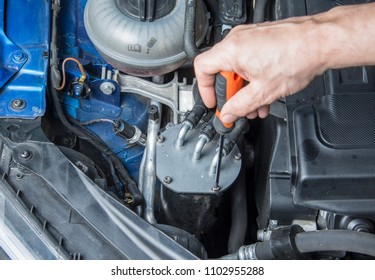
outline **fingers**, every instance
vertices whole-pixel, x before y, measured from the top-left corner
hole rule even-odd
[[[268,116],[270,105],[265,105],[261,107],[258,110],[258,116],[261,118],[266,118]]]
[[[263,92],[257,92],[255,87],[250,84],[242,89],[227,102],[222,109],[221,113],[221,117],[223,121],[229,123],[234,121],[240,117],[246,117],[250,119],[253,119],[259,116],[261,118],[267,118],[269,111],[269,106],[268,102],[264,100],[262,96]]]
[[[215,50],[211,49],[211,50],[197,56],[194,62],[195,73],[198,83],[198,87],[203,101],[208,108],[212,108],[216,106],[216,100],[214,88],[215,80],[215,74],[220,71],[222,67],[220,65],[215,58]]]
[[[214,89],[215,79],[215,75],[221,71],[236,72],[232,64],[231,57],[228,53],[230,52],[227,50],[232,48],[227,46],[222,42],[217,44],[212,48],[206,52],[199,55],[195,58],[194,63],[195,74],[198,82],[198,87],[203,100],[206,106],[210,108],[215,107],[216,103],[215,93]]]
[[[214,108],[216,105],[216,99],[214,87],[215,79],[215,75],[205,74],[206,73],[201,73],[199,78],[198,79],[198,86],[200,94],[205,105],[209,108]]]
[[[222,109],[221,114],[222,119],[226,122],[226,115],[230,115],[236,117],[235,118],[248,116],[252,118],[254,115],[256,118],[257,109],[263,105],[258,103],[258,102],[254,97],[254,93],[252,89],[251,84],[250,84],[243,88],[227,102]]]

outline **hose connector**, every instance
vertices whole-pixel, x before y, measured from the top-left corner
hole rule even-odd
[[[115,134],[127,140],[129,144],[138,144],[144,146],[146,146],[146,137],[138,127],[130,125],[130,124],[122,120],[119,120],[114,122],[113,131],[114,129]]]

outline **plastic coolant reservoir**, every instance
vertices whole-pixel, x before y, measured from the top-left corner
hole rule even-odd
[[[84,22],[86,30],[90,39],[104,58],[113,66],[123,72],[138,76],[148,76],[161,75],[173,71],[183,64],[186,60],[183,44],[183,39],[186,5],[186,1],[178,0],[148,1],[120,0],[88,0],[85,10]],[[202,1],[198,0],[196,12],[196,40],[198,46],[204,39],[208,25],[204,7]]]

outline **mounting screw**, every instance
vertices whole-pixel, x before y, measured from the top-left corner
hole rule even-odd
[[[13,53],[11,58],[12,58],[13,61],[17,63],[22,63],[26,61],[27,57],[27,56],[24,52],[20,51],[17,51]]]
[[[242,157],[241,153],[236,153],[234,157],[236,160],[241,160]]]
[[[163,143],[165,139],[160,133],[157,137],[157,142],[159,143]]]
[[[163,178],[163,183],[168,184],[170,184],[172,182],[172,178],[169,176],[167,176]]]
[[[23,150],[20,154],[21,158],[26,159],[30,157],[31,156],[31,152],[27,150]]]
[[[212,191],[217,192],[221,190],[221,187],[219,185],[215,185],[212,187]]]
[[[106,95],[111,95],[114,91],[115,93],[116,88],[114,84],[110,82],[103,82],[100,86],[100,90]]]
[[[21,99],[14,99],[11,103],[11,108],[16,111],[20,111],[24,109],[26,107],[26,103],[25,100]]]

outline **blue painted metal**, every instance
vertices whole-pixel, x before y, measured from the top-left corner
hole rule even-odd
[[[64,102],[69,115],[81,122],[86,122],[95,119],[108,118],[112,119],[116,119],[120,118],[122,111],[120,101],[120,88],[118,84],[112,80],[97,80],[93,81],[87,81],[87,86],[91,89],[87,96],[83,98],[77,97],[67,93],[64,96]],[[112,83],[115,87],[115,91],[110,95],[106,95],[100,91],[100,86],[103,82],[107,82]]]
[[[87,84],[90,88],[90,93],[85,97],[78,97],[72,96],[66,92],[63,96],[62,101],[68,114],[80,122],[87,122],[91,120],[103,119],[122,119],[139,128],[145,133],[147,129],[148,117],[148,101],[142,97],[133,94],[121,93],[119,85],[113,81],[100,79],[102,66],[106,66],[107,70],[112,70],[112,67],[101,57],[88,37],[84,27],[83,17],[86,0],[72,0],[70,1],[61,1],[61,7],[58,25],[58,39],[59,55],[61,59],[68,57],[74,57],[79,59],[84,66],[90,77],[87,80]],[[134,180],[138,181],[140,163],[143,155],[144,147],[137,145],[129,145],[125,139],[115,135],[112,124],[105,122],[99,122],[86,127],[101,138],[107,145],[121,160]],[[80,77],[80,73],[75,64],[66,63],[66,69],[68,80],[68,84]],[[100,90],[100,85],[104,82],[112,82],[115,86],[115,91],[110,95],[103,94]]]
[[[147,113],[148,101],[139,96],[128,94],[121,94],[118,84],[111,80],[100,80],[101,70],[104,65],[108,70],[112,70],[111,66],[101,57],[88,37],[83,24],[83,17],[86,0],[72,0],[70,1],[61,1],[61,6],[58,29],[59,55],[61,59],[68,57],[74,57],[79,59],[83,64],[90,77],[87,81],[90,91],[89,95],[84,98],[75,97],[65,93],[62,101],[65,105],[66,112],[71,116],[80,122],[85,122],[96,119],[122,119],[133,125],[138,126],[145,134],[148,120]],[[138,180],[140,163],[143,155],[144,147],[137,145],[129,145],[125,139],[115,135],[111,124],[106,122],[102,122],[86,126],[93,132],[101,138],[108,146],[123,162],[133,179]],[[66,63],[68,82],[73,81],[80,77],[80,73],[75,65]],[[100,90],[100,85],[104,82],[112,82],[115,86],[115,91],[110,95],[103,94]]]
[[[58,31],[59,53],[61,58],[70,57],[77,57],[87,61],[87,65],[86,69],[90,70],[100,78],[101,66],[106,65],[110,67],[97,51],[95,47],[90,40],[85,29],[83,19],[85,6],[87,1],[85,0],[72,0],[70,1],[61,1],[61,7],[58,25],[59,26]]]
[[[27,1],[8,1],[0,0],[0,18],[1,22],[0,29],[0,60],[0,118],[25,118],[30,119],[42,116],[45,112],[46,104],[45,95],[46,91],[49,50],[50,18],[50,1],[39,0]],[[16,110],[12,109],[11,104],[14,99],[22,99],[26,102],[26,106],[21,110]]]
[[[16,73],[17,73],[27,60],[27,54],[22,51],[21,48],[16,45],[8,38],[4,32],[5,1],[4,0],[0,0],[0,52],[1,50],[0,57],[0,90],[8,80]]]
[[[120,100],[120,88],[117,82],[110,80],[97,80],[90,83],[90,88],[91,90],[90,95],[91,99],[82,99],[82,105],[81,109],[87,114],[91,113],[94,114],[99,114],[103,118],[117,118],[121,115]],[[104,94],[100,89],[101,84],[105,82],[112,83],[115,87],[115,91],[109,95]],[[85,120],[85,115],[81,115],[81,120],[83,121],[87,121],[87,119]]]
[[[120,119],[138,127],[145,133],[147,128],[148,113],[148,101],[141,97],[131,94],[121,94],[118,84],[110,80],[98,80],[88,83],[91,89],[90,93],[84,98],[78,98],[64,93],[63,101],[67,113],[80,122],[84,123],[91,120],[106,119],[116,120]],[[131,176],[138,181],[139,173],[139,166],[143,155],[144,147],[137,145],[129,145],[127,141],[121,137],[115,135],[112,124],[107,122],[97,122],[86,127],[100,137],[107,145],[123,162]],[[103,94],[100,90],[100,84],[104,82],[112,82],[116,87],[115,92],[110,95]]]

